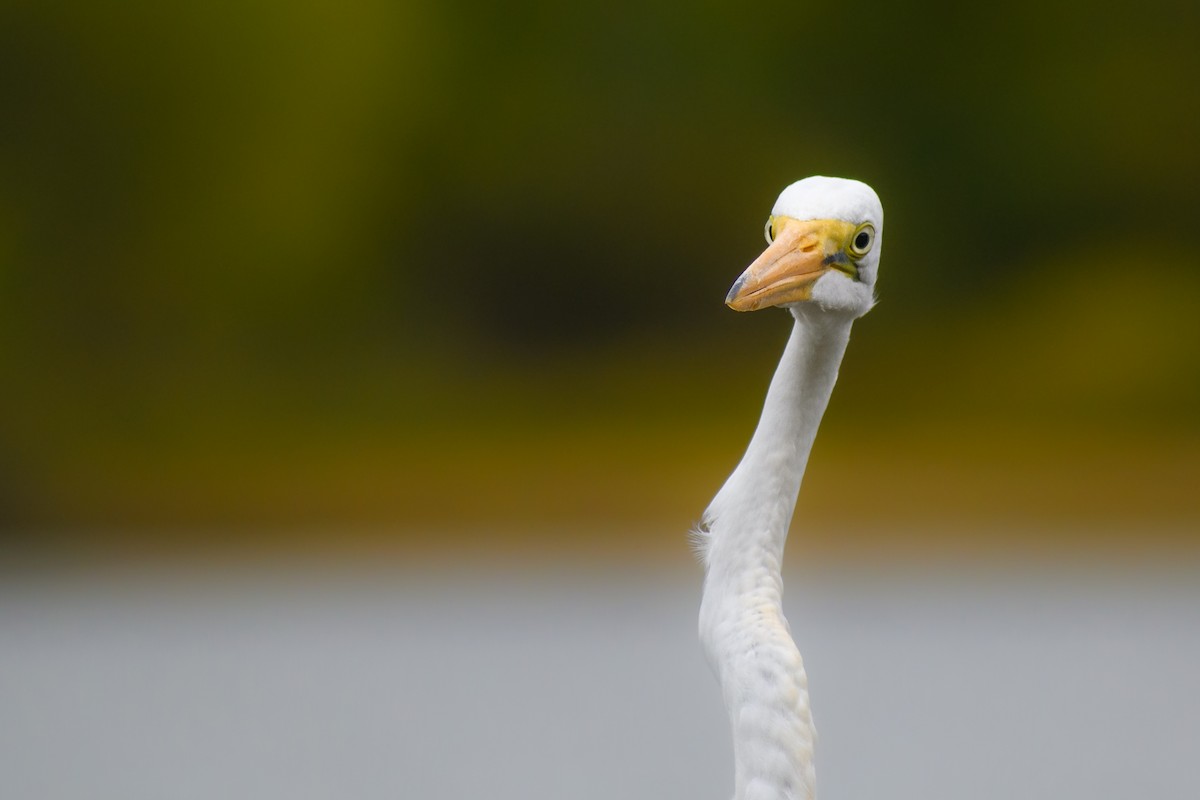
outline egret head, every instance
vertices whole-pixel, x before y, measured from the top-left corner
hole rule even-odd
[[[791,308],[801,303],[810,303],[827,311],[862,316],[872,307],[883,232],[883,209],[875,192],[866,184],[853,180],[814,176],[789,185],[778,197],[766,226],[767,249],[737,278],[726,299],[726,304],[740,312],[775,306]]]

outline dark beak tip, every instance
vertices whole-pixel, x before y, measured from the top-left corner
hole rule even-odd
[[[727,294],[725,301],[726,305],[732,306],[733,303],[747,281],[747,276],[743,273],[735,282]]]

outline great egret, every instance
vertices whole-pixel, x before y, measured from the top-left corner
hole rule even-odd
[[[699,627],[706,655],[720,683],[731,724],[735,764],[735,800],[811,800],[815,793],[813,750],[815,736],[803,663],[783,614],[781,564],[787,532],[810,451],[833,388],[854,320],[872,308],[882,235],[883,211],[875,191],[859,181],[813,176],[790,185],[779,196],[766,225],[767,248],[734,283],[725,302],[735,310],[746,311],[775,306],[790,310],[794,327],[766,397],[761,417],[743,458],[705,511],[694,538],[706,569]]]

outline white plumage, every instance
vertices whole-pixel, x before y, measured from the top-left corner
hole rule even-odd
[[[739,311],[778,306],[789,309],[794,320],[792,333],[769,389],[758,425],[744,456],[704,514],[695,538],[706,569],[699,628],[707,657],[721,685],[732,728],[735,768],[735,800],[811,800],[815,794],[813,751],[815,738],[804,666],[782,611],[782,555],[798,492],[815,436],[835,383],[852,324],[873,306],[883,222],[882,207],[874,191],[861,182],[812,176],[789,186],[778,198],[767,226],[769,247],[737,280],[725,302]]]

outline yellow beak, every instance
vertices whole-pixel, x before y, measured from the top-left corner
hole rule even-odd
[[[819,278],[831,270],[839,270],[857,279],[857,268],[845,250],[855,226],[851,223],[838,220],[799,220],[777,215],[773,220],[773,242],[743,273],[733,285],[726,299],[726,305],[737,311],[746,311],[810,300],[813,286]]]

